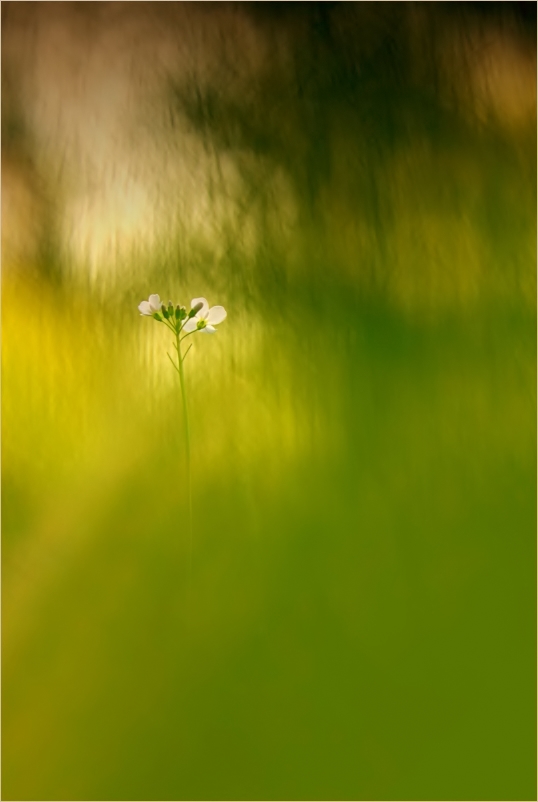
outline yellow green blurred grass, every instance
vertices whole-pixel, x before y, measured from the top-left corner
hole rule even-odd
[[[465,73],[467,39],[456,14],[452,41],[426,10],[399,8],[399,17],[357,4],[281,9],[288,22],[272,20],[273,8],[244,6],[231,15],[253,38],[280,47],[259,51],[254,74],[233,75],[235,61],[211,52],[207,74],[176,81],[173,73],[151,77],[161,93],[133,112],[121,137],[116,106],[108,122],[119,135],[86,150],[93,128],[79,117],[63,128],[38,105],[33,123],[43,148],[18,135],[6,139],[7,183],[26,180],[3,244],[3,797],[17,799],[531,798],[535,790],[536,271],[535,126],[527,101],[504,111],[479,60]],[[192,575],[188,576],[186,483],[180,390],[166,354],[173,341],[162,325],[138,315],[137,304],[152,291],[183,304],[202,294],[229,312],[216,337],[196,339],[185,364],[192,427],[194,536]],[[4,106],[17,134],[17,93]],[[187,4],[168,4],[169,22],[188,13]],[[88,3],[78,14],[107,14],[113,7]],[[391,34],[398,19],[409,27],[401,40]],[[419,58],[409,44],[433,45]],[[36,202],[36,175],[47,191]],[[91,108],[98,79],[84,98]],[[98,173],[87,169],[101,153]]]

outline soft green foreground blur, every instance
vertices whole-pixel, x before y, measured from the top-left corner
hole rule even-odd
[[[238,219],[203,241],[172,230],[145,252],[134,250],[123,270],[103,264],[99,280],[85,281],[73,271],[54,271],[61,255],[3,272],[3,796],[12,800],[365,799],[534,799],[536,794],[536,582],[535,258],[534,139],[493,125],[474,127],[414,99],[399,141],[376,93],[375,142],[354,116],[319,91],[331,131],[320,121],[309,151],[301,135],[301,106],[290,104],[285,120],[296,214],[281,228],[278,204],[264,189],[263,159],[274,157],[270,143],[260,155],[254,128],[264,128],[263,95],[251,128],[230,108],[212,117],[217,150],[228,130],[241,130],[241,155],[250,144],[257,159],[242,171],[257,199],[248,248]],[[190,581],[183,425],[178,381],[165,353],[173,343],[162,325],[138,315],[136,305],[154,291],[179,303],[203,295],[229,312],[215,337],[198,336],[185,364],[192,428],[194,539]]]

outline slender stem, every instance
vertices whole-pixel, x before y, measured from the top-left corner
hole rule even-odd
[[[175,370],[179,373],[179,369],[168,352],[167,351],[167,356],[168,356]]]
[[[178,354],[178,369],[182,398],[185,433],[186,447],[185,451],[186,455],[187,475],[188,508],[189,528],[189,577],[192,572],[192,524],[193,520],[192,515],[192,486],[191,463],[190,440],[190,432],[188,411],[183,366],[183,358],[181,354],[179,331],[176,331],[176,346]]]

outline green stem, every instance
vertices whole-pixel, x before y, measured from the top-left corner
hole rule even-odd
[[[178,354],[178,369],[182,398],[184,423],[185,429],[187,477],[188,507],[189,529],[189,576],[192,571],[192,488],[191,462],[190,445],[190,434],[188,410],[183,367],[183,358],[181,354],[179,331],[176,331],[176,346]]]

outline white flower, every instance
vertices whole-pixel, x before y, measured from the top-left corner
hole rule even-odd
[[[191,301],[191,309],[200,304],[202,305],[196,315],[188,319],[184,325],[182,330],[188,334],[197,330],[201,332],[211,334],[216,333],[215,325],[219,324],[226,318],[227,314],[225,310],[222,306],[215,306],[210,309],[207,301],[204,297],[196,298]]]
[[[149,296],[149,301],[143,301],[139,304],[138,308],[141,314],[141,315],[152,316],[156,313],[160,312],[162,307],[162,303],[158,294],[153,294]]]

